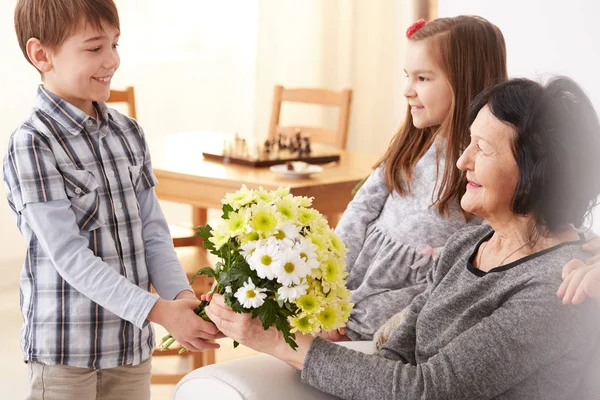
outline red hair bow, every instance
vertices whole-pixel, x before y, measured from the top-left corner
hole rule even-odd
[[[421,18],[415,22],[407,29],[406,33],[406,37],[410,39],[414,34],[416,32],[422,28],[427,23],[425,19]]]

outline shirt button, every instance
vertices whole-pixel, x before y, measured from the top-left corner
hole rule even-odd
[[[116,176],[115,175],[114,170],[113,172],[112,170],[108,172],[108,175],[112,177]]]
[[[75,192],[76,194],[80,194],[82,193],[82,189],[78,187],[75,188]]]
[[[88,126],[92,126],[93,125],[93,121],[92,119],[88,119],[86,122],[86,123]]]
[[[122,203],[120,202],[118,202],[116,206],[117,206],[118,209],[122,209],[123,207]]]

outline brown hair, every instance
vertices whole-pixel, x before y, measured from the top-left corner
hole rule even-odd
[[[73,34],[84,24],[90,24],[98,30],[102,32],[102,20],[120,31],[120,25],[118,12],[113,0],[19,0],[16,5],[14,17],[15,29],[20,47],[26,59],[31,63],[27,54],[26,44],[30,38],[37,38],[42,45],[52,50],[57,50],[69,36]]]
[[[434,203],[442,214],[446,213],[451,203],[459,201],[466,189],[466,179],[463,173],[457,169],[456,164],[462,150],[467,146],[469,139],[468,116],[470,102],[481,92],[499,82],[507,79],[506,54],[504,38],[499,28],[483,18],[475,16],[459,16],[451,18],[438,18],[428,23],[412,35],[409,40],[414,41],[429,40],[434,49],[438,63],[444,73],[453,93],[453,99],[449,113],[441,125],[419,129],[414,126],[409,106],[407,110],[405,120],[379,163],[383,165],[388,190],[404,195],[411,192],[410,183],[415,165],[433,143],[435,137],[439,134],[446,138],[446,152],[443,176],[439,183],[437,197],[433,194]]]

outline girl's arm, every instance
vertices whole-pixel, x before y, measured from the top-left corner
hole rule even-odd
[[[350,271],[354,264],[358,255],[362,249],[365,240],[368,227],[373,222],[379,217],[389,195],[389,192],[385,183],[382,167],[377,167],[371,174],[360,189],[343,214],[335,230],[335,231],[342,239],[348,250],[346,257],[347,270]]]

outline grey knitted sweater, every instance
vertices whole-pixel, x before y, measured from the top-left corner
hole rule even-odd
[[[452,236],[428,276],[427,289],[410,304],[406,318],[377,355],[365,355],[316,337],[309,350],[302,371],[302,381],[323,391],[346,399],[584,399],[584,378],[600,339],[600,313],[590,301],[577,306],[564,306],[555,294],[561,282],[561,271],[564,265],[575,256],[580,256],[580,241],[564,243],[485,273],[474,268],[470,262],[480,243],[494,232],[489,225],[464,228]]]
[[[400,196],[397,192],[390,193],[386,185],[383,168],[379,167],[374,170],[345,211],[336,229],[349,250],[346,258],[348,275],[347,286],[352,292],[352,301],[355,305],[347,325],[347,334],[354,340],[370,340],[379,327],[395,314],[409,305],[414,298],[425,290],[427,272],[439,250],[453,233],[468,224],[479,225],[482,220],[475,216],[467,223],[458,202],[451,204],[446,216],[441,215],[436,207],[431,205],[438,190],[438,171],[444,171],[444,139],[438,139],[416,164],[411,182],[411,193]]]

